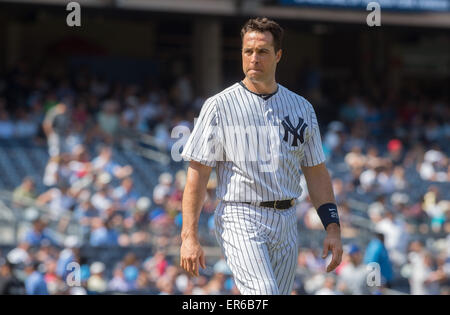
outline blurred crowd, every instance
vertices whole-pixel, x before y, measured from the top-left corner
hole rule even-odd
[[[21,138],[31,138],[37,142],[48,141],[50,157],[63,152],[71,152],[74,146],[81,143],[88,146],[95,143],[112,144],[117,143],[124,129],[153,134],[163,148],[168,149],[173,141],[170,134],[173,127],[183,122],[192,124],[195,114],[203,103],[203,98],[195,95],[189,74],[176,74],[164,84],[157,78],[150,78],[143,84],[138,84],[109,81],[85,67],[80,67],[73,75],[68,69],[44,64],[38,69],[32,69],[27,62],[21,61],[0,79],[0,139]]]
[[[382,293],[367,286],[367,277],[379,266],[382,288],[394,289],[413,294],[450,294],[450,149],[450,106],[448,98],[412,95],[410,99],[403,94],[388,94],[391,100],[382,101],[383,106],[374,106],[372,100],[357,94],[351,95],[339,108],[337,119],[329,123],[323,130],[323,146],[327,159],[327,165],[332,174],[334,190],[340,213],[342,234],[346,248],[343,261],[333,276],[323,276],[323,261],[320,257],[320,249],[312,247],[299,254],[299,266],[303,267],[306,292],[311,294]],[[298,218],[304,228],[319,231],[323,228],[307,195],[304,195],[298,209]]]
[[[174,141],[170,136],[173,127],[182,124],[191,128],[205,98],[195,96],[189,75],[179,75],[163,87],[150,80],[142,85],[111,82],[83,67],[71,75],[65,70],[42,66],[42,70],[32,71],[26,63],[20,63],[9,73],[0,79],[0,138],[30,138],[35,144],[48,146],[49,159],[41,179],[26,177],[13,194],[13,206],[19,212],[29,205],[24,201],[30,199],[38,206],[47,209],[46,215],[33,218],[32,224],[16,247],[0,253],[0,293],[55,294],[87,294],[121,292],[164,294],[238,294],[224,259],[211,262],[198,278],[190,279],[177,265],[177,254],[169,253],[170,246],[179,247],[179,233],[181,226],[181,200],[186,178],[185,170],[169,171],[161,169],[156,187],[149,187],[148,195],[139,194],[134,188],[134,165],[121,165],[114,157],[114,147],[120,142],[124,129],[152,135],[163,151],[169,152]],[[322,232],[323,228],[306,193],[301,196],[297,208],[301,243],[294,294],[386,294],[388,289],[398,289],[415,294],[448,294],[450,285],[450,166],[448,142],[450,138],[450,107],[447,99],[422,97],[415,101],[407,98],[402,103],[392,96],[380,107],[369,99],[353,94],[341,105],[337,119],[321,126],[327,164],[333,176],[333,186],[340,213],[345,252],[342,264],[333,275],[325,275],[326,260],[321,259],[321,243],[308,242],[309,232]],[[208,183],[208,192],[200,220],[202,244],[215,245],[213,230],[216,180],[213,176]],[[116,262],[93,259],[84,255],[85,248],[129,250]],[[149,254],[144,259],[130,250],[139,246]],[[77,235],[68,236],[69,225],[74,222],[79,229]],[[36,180],[42,181],[46,191],[36,191]],[[70,287],[70,280],[78,284]]]
[[[64,250],[59,250],[48,242],[43,242],[40,247],[30,247],[28,243],[23,242],[9,252],[0,262],[0,294],[68,294],[73,295],[121,293],[171,295],[176,294],[198,295],[213,294],[238,294],[230,273],[223,259],[218,261],[196,278],[190,278],[173,260],[164,249],[158,249],[151,255],[141,259],[132,251],[126,252],[122,258],[111,266],[112,262],[93,261],[87,262],[79,243],[74,239],[67,238]]]

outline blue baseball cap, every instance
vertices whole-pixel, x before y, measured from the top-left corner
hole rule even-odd
[[[348,250],[348,254],[351,255],[355,254],[360,252],[360,250],[358,246],[354,244],[350,244],[352,245],[349,245]]]

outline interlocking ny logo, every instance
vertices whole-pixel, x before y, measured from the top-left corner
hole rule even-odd
[[[288,142],[288,135],[290,132],[293,136],[292,146],[298,146],[298,141],[297,143],[298,139],[302,145],[304,141],[304,130],[306,129],[307,125],[301,117],[299,117],[299,121],[295,129],[291,122],[289,116],[285,116],[285,118],[282,122],[282,124],[285,130],[284,136],[283,140],[287,142]]]

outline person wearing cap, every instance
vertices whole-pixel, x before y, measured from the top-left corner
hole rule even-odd
[[[40,263],[36,261],[31,261],[25,268],[25,272],[27,275],[25,282],[26,293],[29,295],[47,295],[49,294],[47,286],[43,274],[39,271]]]
[[[91,275],[89,279],[87,284],[88,288],[88,290],[93,292],[100,293],[106,291],[107,287],[107,283],[104,278],[105,264],[101,262],[97,261],[92,264],[90,268],[90,273]]]
[[[342,269],[339,275],[339,281],[344,284],[346,289],[344,293],[353,295],[370,294],[369,288],[367,284],[367,277],[368,273],[366,267],[362,262],[363,257],[360,249],[356,244],[352,244],[347,247],[346,253],[348,258],[348,262]]]

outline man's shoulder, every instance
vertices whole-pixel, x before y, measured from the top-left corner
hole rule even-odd
[[[232,84],[234,85],[229,86],[221,91],[210,97],[206,100],[206,102],[210,101],[217,101],[224,97],[233,93],[240,87],[239,83]]]
[[[304,108],[308,110],[313,110],[313,107],[311,103],[304,97],[297,93],[292,91],[280,84],[278,84],[281,92],[290,98],[294,100],[295,100],[295,104]]]

